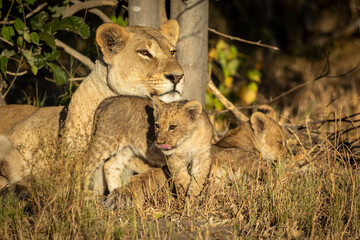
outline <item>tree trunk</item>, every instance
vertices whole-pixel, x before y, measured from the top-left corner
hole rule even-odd
[[[180,28],[180,36],[177,45],[178,54],[177,54],[179,62],[184,71],[185,77],[185,89],[183,99],[194,99],[200,101],[204,107],[205,101],[205,96],[208,79],[207,75],[208,49],[208,16],[209,0],[171,0],[171,18],[175,18],[179,22]]]
[[[139,26],[148,26],[157,29],[167,20],[165,9],[165,0],[130,0],[128,5],[129,21],[129,25],[132,26],[138,25]]]

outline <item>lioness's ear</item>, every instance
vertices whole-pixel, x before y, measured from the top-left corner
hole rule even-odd
[[[261,112],[256,112],[251,115],[250,120],[251,127],[256,135],[259,135],[264,134],[265,130],[266,132],[266,124],[268,120],[269,122],[269,118],[268,118]]]
[[[185,112],[186,116],[192,121],[196,121],[199,117],[202,111],[202,107],[200,103],[198,101],[192,100],[194,101],[187,102],[182,108]]]
[[[126,29],[114,23],[105,23],[98,27],[96,34],[96,41],[100,48],[105,58],[112,56],[110,55],[115,54],[119,52],[125,45],[129,35],[125,30]]]
[[[178,40],[179,34],[179,26],[178,22],[174,19],[170,19],[160,27],[160,33],[174,46],[175,46]]]
[[[273,119],[274,120],[276,120],[276,115],[275,111],[271,106],[267,105],[261,105],[258,109],[257,111],[260,112],[264,113],[267,116]]]

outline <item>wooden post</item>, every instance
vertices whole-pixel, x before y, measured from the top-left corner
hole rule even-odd
[[[165,9],[165,0],[130,0],[128,5],[129,21],[129,25],[132,26],[138,25],[141,26],[148,26],[157,29],[165,22],[167,21]]]
[[[205,102],[205,96],[208,77],[207,69],[208,57],[208,24],[209,0],[171,0],[171,4],[170,8],[171,12],[170,17],[175,19],[179,22],[180,28],[180,36],[177,45],[178,54],[177,55],[179,62],[184,71],[185,77],[185,87],[183,99],[194,99],[200,101],[204,106]]]

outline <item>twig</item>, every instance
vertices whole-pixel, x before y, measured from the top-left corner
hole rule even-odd
[[[6,71],[6,74],[13,76],[22,76],[28,73],[28,71],[19,72],[13,73],[15,72]]]
[[[29,18],[35,14],[40,11],[46,6],[47,6],[48,3],[42,3],[44,4],[40,4],[37,8],[33,10],[25,16],[26,19]],[[11,21],[1,21],[0,24],[14,24],[15,21],[13,20]]]
[[[226,34],[219,32],[214,29],[210,28],[208,28],[209,31],[214,33],[220,36],[222,36],[228,38],[232,40],[234,40],[247,43],[250,44],[259,46],[269,48],[275,50],[279,50],[279,48],[277,47],[272,46],[260,43],[260,41],[256,42],[251,41],[247,40],[237,37],[236,37]]]
[[[91,59],[83,55],[72,48],[61,41],[57,39],[55,39],[55,42],[56,46],[63,48],[65,52],[69,54],[77,59],[85,65],[91,70],[94,68],[94,64],[91,60]]]
[[[75,78],[70,78],[67,80],[72,81],[81,81],[85,79],[85,77],[73,77]]]
[[[104,12],[97,8],[95,8],[88,11],[98,16],[102,21],[106,23],[108,22],[112,22],[110,18],[105,14],[104,13]]]
[[[328,75],[330,71],[329,57],[328,59],[327,57],[327,61],[322,74],[312,80],[309,81],[301,84],[279,95],[264,103],[262,104],[269,104],[276,101],[281,98],[288,94],[293,92],[305,86],[315,82],[321,79],[326,78],[340,78],[344,77],[358,69],[360,65],[360,61],[357,65],[346,72],[342,74],[331,76]],[[261,105],[255,105],[251,106],[238,108],[241,109],[251,109],[257,107]]]
[[[212,80],[210,78],[209,81],[208,86],[210,90],[219,100],[228,110],[230,110],[239,121],[244,122],[248,121],[248,118],[237,109],[230,101],[226,99],[216,87]]]
[[[63,18],[71,16],[77,12],[81,10],[86,9],[102,6],[106,5],[109,6],[117,6],[118,2],[117,1],[109,0],[94,0],[92,1],[82,2],[76,3],[70,7],[66,9],[64,13],[63,14]]]
[[[10,45],[10,46],[14,46],[14,44],[7,40],[1,37],[0,36],[0,40]]]
[[[360,111],[359,113],[352,114],[352,115],[341,118],[327,119],[322,120],[310,121],[306,123],[295,125],[285,125],[285,126],[293,128],[300,130],[306,127],[306,125],[311,124],[323,124],[333,122],[338,122],[338,121],[350,123],[355,123],[360,122],[360,119],[356,120],[347,120],[360,115]]]

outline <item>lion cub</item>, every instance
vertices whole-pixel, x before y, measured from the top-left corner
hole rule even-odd
[[[275,112],[269,105],[263,105],[259,107],[258,111],[252,114],[249,121],[241,124],[237,127],[231,130],[211,148],[211,153],[214,160],[212,173],[217,175],[219,178],[220,170],[229,169],[235,174],[233,177],[237,177],[243,173],[249,174],[253,176],[266,174],[268,169],[266,169],[267,161],[274,161],[283,160],[287,153],[286,145],[285,144],[286,138],[284,130],[280,124],[275,121]]]
[[[211,162],[210,153],[212,134],[212,126],[207,116],[202,110],[201,104],[196,101],[184,101],[168,103],[160,102],[155,96],[153,101],[144,98],[119,96],[106,99],[101,103],[96,112],[91,140],[85,160],[88,167],[87,171],[88,177],[99,167],[104,168],[104,177],[93,177],[93,186],[96,190],[97,185],[106,184],[110,193],[114,190],[124,185],[133,174],[146,171],[153,167],[161,167],[167,164],[175,180],[175,184],[183,188],[190,197],[200,194],[210,170]],[[189,174],[192,178],[182,177]]]

